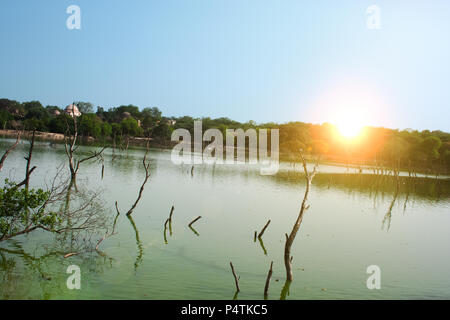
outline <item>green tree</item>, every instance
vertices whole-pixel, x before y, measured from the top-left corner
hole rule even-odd
[[[27,102],[23,103],[23,105],[25,112],[25,119],[33,119],[44,120],[50,117],[48,110],[45,109],[39,101],[30,101],[32,102]]]
[[[73,120],[69,115],[65,114],[61,114],[61,115],[51,118],[48,123],[48,128],[50,132],[57,133],[65,133],[67,129],[67,125],[69,125],[70,131],[71,132],[73,132]]]
[[[170,140],[171,135],[172,131],[170,127],[164,122],[160,122],[155,128],[152,133],[152,136],[160,139],[164,141],[169,140]]]
[[[112,126],[107,122],[103,122],[101,126],[101,136],[104,137],[108,137],[112,135]]]
[[[86,136],[91,136],[95,138],[100,137],[102,132],[102,122],[95,114],[91,114],[88,113],[84,114],[80,117],[79,131],[81,135]]]
[[[14,118],[11,113],[5,110],[0,110],[0,129],[4,129],[3,130],[7,129],[7,125],[10,121],[14,119]]]
[[[89,102],[88,102],[76,101],[78,102],[74,102],[74,103],[78,108],[81,113],[86,113],[91,114],[89,113],[94,113],[93,104]]]
[[[142,127],[141,129],[138,125],[137,119],[136,121],[135,119],[130,117],[130,118],[123,119],[121,122],[121,126],[123,134],[129,136],[138,136],[142,134]]]
[[[421,143],[420,148],[424,153],[427,156],[428,160],[435,160],[439,158],[439,151],[438,151],[442,144],[441,140],[438,137],[434,136],[427,136]]]
[[[33,131],[33,130],[45,132],[49,130],[48,129],[46,125],[46,122],[43,120],[35,118],[30,118],[23,121],[23,126],[25,130]]]

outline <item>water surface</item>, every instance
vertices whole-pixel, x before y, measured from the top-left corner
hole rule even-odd
[[[261,176],[257,167],[246,165],[198,165],[191,176],[191,167],[173,165],[168,150],[150,150],[151,177],[130,221],[124,214],[135,200],[144,176],[142,164],[143,150],[129,150],[112,160],[110,149],[105,152],[105,172],[101,179],[101,165],[95,161],[83,163],[79,178],[81,188],[100,191],[106,214],[113,219],[115,215],[115,200],[122,214],[118,218],[116,234],[101,243],[102,253],[90,252],[66,258],[67,246],[62,249],[50,234],[40,231],[0,243],[0,296],[4,299],[232,299],[235,292],[234,281],[228,263],[232,261],[239,276],[241,290],[237,299],[262,299],[265,280],[271,261],[275,264],[269,292],[269,299],[279,299],[285,280],[283,259],[285,234],[290,232],[299,210],[305,189],[304,179],[299,165],[284,164],[276,176]],[[369,171],[357,174],[343,167],[322,166],[313,182],[309,198],[310,205],[292,248],[294,280],[290,287],[288,299],[450,299],[450,184],[448,180],[401,177],[398,190],[395,178],[370,175]],[[66,160],[63,146],[37,141],[32,164],[37,166],[31,180],[33,186],[44,186]],[[28,142],[23,142],[7,159],[0,178],[23,179]],[[66,288],[67,267],[73,264],[80,266],[82,274],[82,290],[70,290]],[[366,268],[377,264],[381,270],[381,290],[368,290]],[[270,218],[271,222],[263,237],[263,243],[253,241],[254,231],[262,228]],[[164,233],[164,225],[173,204],[175,208],[171,228]],[[188,229],[188,223],[198,216],[203,216],[193,225],[195,230]],[[1,151],[14,140],[0,140]],[[89,153],[92,147],[80,147],[81,152]]]

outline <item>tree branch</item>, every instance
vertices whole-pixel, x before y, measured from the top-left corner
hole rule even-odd
[[[19,143],[20,141],[21,132],[19,131],[17,134],[16,142],[9,148],[7,149],[0,160],[0,171],[2,170],[4,163],[10,152],[14,150]]]

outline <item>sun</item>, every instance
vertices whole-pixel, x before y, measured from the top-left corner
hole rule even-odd
[[[368,126],[372,126],[376,123],[382,123],[391,118],[393,114],[389,115],[391,108],[388,96],[380,89],[378,85],[364,78],[365,77],[348,77],[342,77],[334,81],[324,85],[323,89],[318,91],[318,96],[311,103],[311,113],[313,118],[319,123],[327,122],[334,126],[333,134],[337,140],[349,144],[358,143],[363,140]]]
[[[341,121],[337,122],[336,125],[338,131],[341,136],[347,139],[353,139],[359,136],[362,131],[363,127],[363,126],[358,120],[350,119],[349,120]]]

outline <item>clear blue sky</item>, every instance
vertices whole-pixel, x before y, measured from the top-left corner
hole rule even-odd
[[[140,0],[127,1],[115,0],[43,0],[39,1],[1,0],[0,5],[0,39],[2,44],[0,52],[0,96],[21,101],[39,100],[44,104],[64,106],[75,100],[88,101],[106,108],[123,104],[133,104],[141,107],[158,106],[167,117],[184,115],[218,117],[224,116],[241,121],[276,122],[299,121],[321,123],[346,114],[345,107],[349,104],[358,111],[365,124],[397,128],[438,129],[450,131],[450,37],[450,0],[421,1],[341,0],[296,1],[281,0],[162,0],[158,1]],[[66,25],[66,9],[71,3],[81,7],[81,30],[67,30]],[[366,8],[373,3],[381,8],[381,30],[369,30],[366,26]]]

